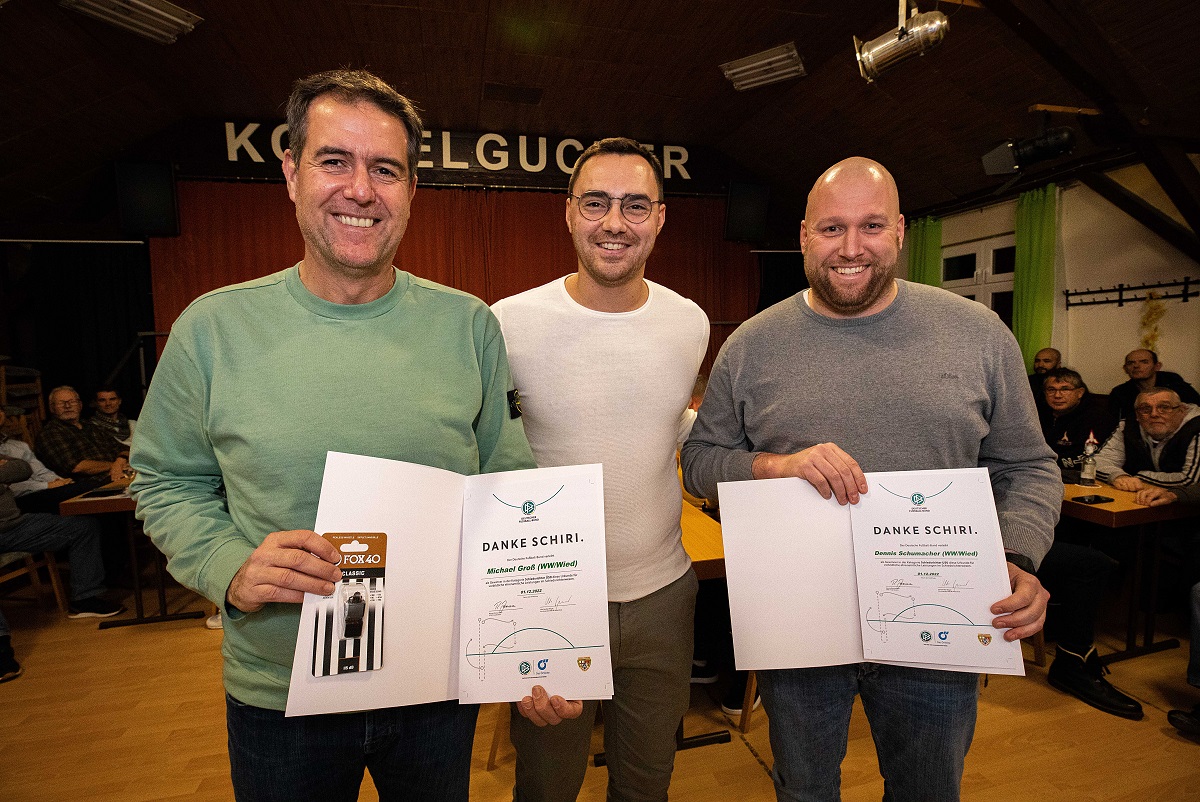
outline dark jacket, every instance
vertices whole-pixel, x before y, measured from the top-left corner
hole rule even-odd
[[[1104,443],[1116,427],[1118,419],[1105,399],[1085,392],[1080,402],[1075,408],[1056,418],[1048,407],[1041,411],[1040,418],[1043,436],[1057,455],[1062,466],[1062,459],[1075,459],[1082,455],[1085,443],[1090,433],[1094,436],[1098,447]]]

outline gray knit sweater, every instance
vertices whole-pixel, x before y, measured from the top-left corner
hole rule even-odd
[[[987,467],[990,473],[1004,545],[1039,564],[1051,544],[1064,492],[1054,455],[1042,437],[1017,342],[996,315],[981,305],[940,289],[899,281],[899,295],[884,311],[864,318],[834,319],[814,313],[799,293],[753,317],[730,336],[717,357],[698,418],[681,453],[686,488],[693,494],[716,499],[718,482],[752,479],[751,466],[757,452],[792,453],[825,441],[839,445],[867,471]]]

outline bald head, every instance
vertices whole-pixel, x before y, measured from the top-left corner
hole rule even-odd
[[[1036,353],[1033,362],[1033,366],[1035,374],[1043,374],[1060,367],[1061,359],[1061,354],[1057,349],[1051,348],[1043,348]]]
[[[893,219],[900,215],[897,185],[889,171],[876,161],[862,157],[850,157],[839,162],[827,169],[815,183],[808,196],[806,211],[806,219],[812,219],[814,215],[814,207],[818,205],[823,195],[831,190],[852,184],[861,184],[865,187],[872,187],[874,191],[884,193],[887,198],[888,211]]]

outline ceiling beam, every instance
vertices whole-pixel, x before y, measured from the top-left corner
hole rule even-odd
[[[1117,182],[1102,173],[1088,172],[1080,175],[1079,180],[1102,197],[1153,232],[1193,260],[1200,263],[1200,239],[1189,230]]]
[[[1194,232],[1200,232],[1200,173],[1177,142],[1151,135],[1154,109],[1148,108],[1138,85],[1122,66],[1120,56],[1076,0],[1057,0],[1053,3],[1016,0],[983,0],[983,4],[1065,78],[1094,101],[1119,139],[1130,141],[1145,164]]]

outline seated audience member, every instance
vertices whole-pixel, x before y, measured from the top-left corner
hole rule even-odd
[[[1200,410],[1193,404],[1181,402],[1180,397],[1175,391],[1163,388],[1152,388],[1137,395],[1134,407],[1135,421],[1122,420],[1096,456],[1098,476],[1120,490],[1139,491],[1155,485],[1172,489],[1200,483],[1200,459],[1197,454],[1200,434]]]
[[[1054,633],[1057,643],[1056,656],[1047,674],[1052,686],[1110,714],[1140,720],[1144,714],[1139,703],[1113,687],[1104,677],[1104,670],[1094,644],[1095,624],[1110,575],[1117,565],[1116,561],[1101,551],[1081,543],[1070,542],[1070,520],[1062,520],[1056,530],[1055,540],[1036,574],[1051,595],[1047,616],[1047,630]],[[1116,425],[1116,419],[1104,401],[1089,395],[1081,376],[1075,370],[1056,368],[1044,374],[1044,408],[1040,414],[1043,435],[1062,463],[1079,457],[1089,436],[1094,435],[1097,442],[1104,442]]]
[[[1061,366],[1061,353],[1055,348],[1043,348],[1036,353],[1033,362],[1033,373],[1029,375],[1030,386],[1039,415],[1046,411],[1046,402],[1043,392],[1043,382],[1047,373]]]
[[[1091,435],[1098,444],[1103,444],[1116,427],[1117,417],[1104,399],[1090,394],[1079,372],[1066,368],[1055,368],[1043,375],[1043,409],[1040,414],[1043,436],[1059,458],[1060,467],[1068,460],[1068,465],[1082,455],[1086,441]]]
[[[136,420],[132,420],[120,412],[121,399],[117,391],[111,387],[102,387],[96,391],[94,404],[96,411],[90,420],[96,426],[107,431],[120,443],[128,447],[131,443]]]
[[[57,474],[77,479],[99,475],[107,475],[110,482],[119,479],[129,471],[128,448],[115,440],[107,431],[96,426],[90,421],[80,421],[82,406],[79,395],[71,386],[60,386],[49,393],[49,409],[52,417],[47,421],[37,439],[35,451],[44,463]]]
[[[31,475],[27,480],[11,484],[11,490],[21,511],[25,513],[34,512],[57,513],[59,502],[84,492],[100,483],[94,479],[89,482],[75,483],[72,479],[60,477],[39,461],[25,441],[3,435],[3,427],[7,417],[8,409],[0,408],[0,457],[20,460],[30,465]]]
[[[1191,404],[1200,404],[1200,394],[1178,374],[1161,370],[1161,364],[1156,353],[1147,349],[1136,349],[1126,356],[1123,369],[1129,377],[1128,381],[1113,388],[1109,397],[1110,408],[1123,419],[1131,421],[1134,419],[1134,401],[1138,394],[1156,387],[1174,390],[1182,401]]]
[[[72,593],[68,616],[72,618],[114,616],[124,611],[123,606],[104,600],[104,571],[100,549],[100,531],[96,522],[88,516],[68,517],[46,514],[23,514],[16,505],[11,485],[28,480],[32,473],[29,464],[19,459],[3,457],[0,461],[0,552],[36,552],[68,550]],[[0,683],[15,678],[22,673],[11,646],[11,634],[6,620],[0,613]]]

